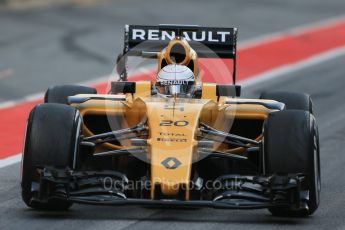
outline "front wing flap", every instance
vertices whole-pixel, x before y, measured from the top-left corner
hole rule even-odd
[[[292,175],[252,176],[226,175],[220,177],[215,180],[220,186],[212,191],[203,191],[213,193],[213,199],[187,200],[163,199],[156,200],[138,197],[127,197],[127,189],[128,179],[124,174],[112,171],[74,171],[67,169],[47,168],[38,168],[40,179],[39,186],[32,186],[35,195],[31,202],[47,202],[51,199],[66,200],[79,203],[101,205],[131,205],[200,207],[207,207],[229,209],[256,209],[280,206],[284,206],[295,209],[300,209],[307,208],[305,192],[301,190],[301,186],[304,180],[304,176],[296,174]]]

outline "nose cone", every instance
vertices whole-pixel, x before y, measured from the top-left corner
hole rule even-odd
[[[177,196],[180,188],[184,187],[185,199],[189,200],[189,183],[191,178],[192,160],[196,150],[196,134],[201,113],[204,107],[210,103],[208,100],[199,100],[194,102],[187,99],[179,99],[174,103],[172,99],[166,99],[158,101],[145,101],[147,113],[150,135],[148,142],[150,146],[151,174],[151,183],[160,187],[160,191],[156,191],[154,186],[151,191],[151,198],[155,198],[159,194],[166,197],[173,196]],[[209,105],[216,106],[213,103]]]

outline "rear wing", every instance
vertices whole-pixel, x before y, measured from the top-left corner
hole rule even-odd
[[[236,68],[237,28],[204,27],[193,25],[178,25],[163,24],[156,26],[130,25],[125,25],[124,46],[123,55],[130,56],[138,56],[149,57],[151,55],[161,51],[167,46],[170,40],[177,36],[185,38],[189,44],[201,58],[223,58],[232,59],[234,63],[233,68],[233,82],[235,85],[236,77]]]
[[[152,26],[130,25],[126,25],[125,30],[125,37],[124,52],[130,55],[136,55],[140,56],[142,52],[159,52],[167,46],[170,40],[177,36],[184,37],[192,48],[196,51],[199,57],[215,57],[215,55],[222,58],[230,58],[232,59],[236,57],[237,29],[235,28],[220,28],[179,25],[164,25]],[[139,45],[144,42],[145,42],[143,46]]]

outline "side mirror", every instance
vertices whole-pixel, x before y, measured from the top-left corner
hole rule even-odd
[[[116,66],[116,70],[121,79],[122,80],[126,80],[127,76],[126,77],[127,73],[126,74],[127,66],[127,56],[123,55],[124,54],[119,54],[117,57]]]
[[[136,83],[134,82],[120,81],[116,81],[118,82],[111,82],[111,93],[114,94],[123,94],[130,93],[132,94],[136,92]]]
[[[217,85],[216,89],[216,93],[219,98],[219,96],[232,97],[240,97],[241,95],[241,86],[239,85]]]

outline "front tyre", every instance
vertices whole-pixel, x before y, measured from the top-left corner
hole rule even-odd
[[[57,200],[50,200],[47,202],[38,202],[33,200],[39,185],[39,176],[37,172],[37,166],[50,166],[58,168],[69,168],[74,169],[77,164],[79,147],[81,123],[81,118],[78,110],[70,106],[59,104],[42,104],[35,107],[31,112],[28,120],[25,138],[22,162],[22,175],[21,180],[22,198],[26,205],[34,209],[49,210],[66,210],[73,204],[69,201]]]
[[[54,86],[49,88],[46,92],[44,98],[44,102],[47,103],[52,103],[67,104],[68,102],[68,98],[69,96],[73,96],[79,94],[97,94],[97,90],[94,88],[84,86],[72,85],[57,85],[59,86]]]
[[[285,104],[287,110],[300,110],[309,111],[312,115],[313,113],[313,105],[312,100],[310,95],[303,93],[292,92],[278,91],[269,91],[267,92],[263,92],[260,97],[260,99],[266,99],[275,100],[281,102]]]
[[[283,111],[271,113],[265,123],[264,134],[264,146],[265,170],[267,174],[287,174],[302,173],[306,175],[306,179],[302,189],[308,192],[307,201],[308,209],[301,209],[295,210],[287,208],[277,207],[268,209],[273,215],[280,216],[287,216],[304,217],[313,214],[318,207],[320,200],[321,183],[320,176],[319,138],[317,126],[314,116],[307,111],[297,110],[286,110]]]

